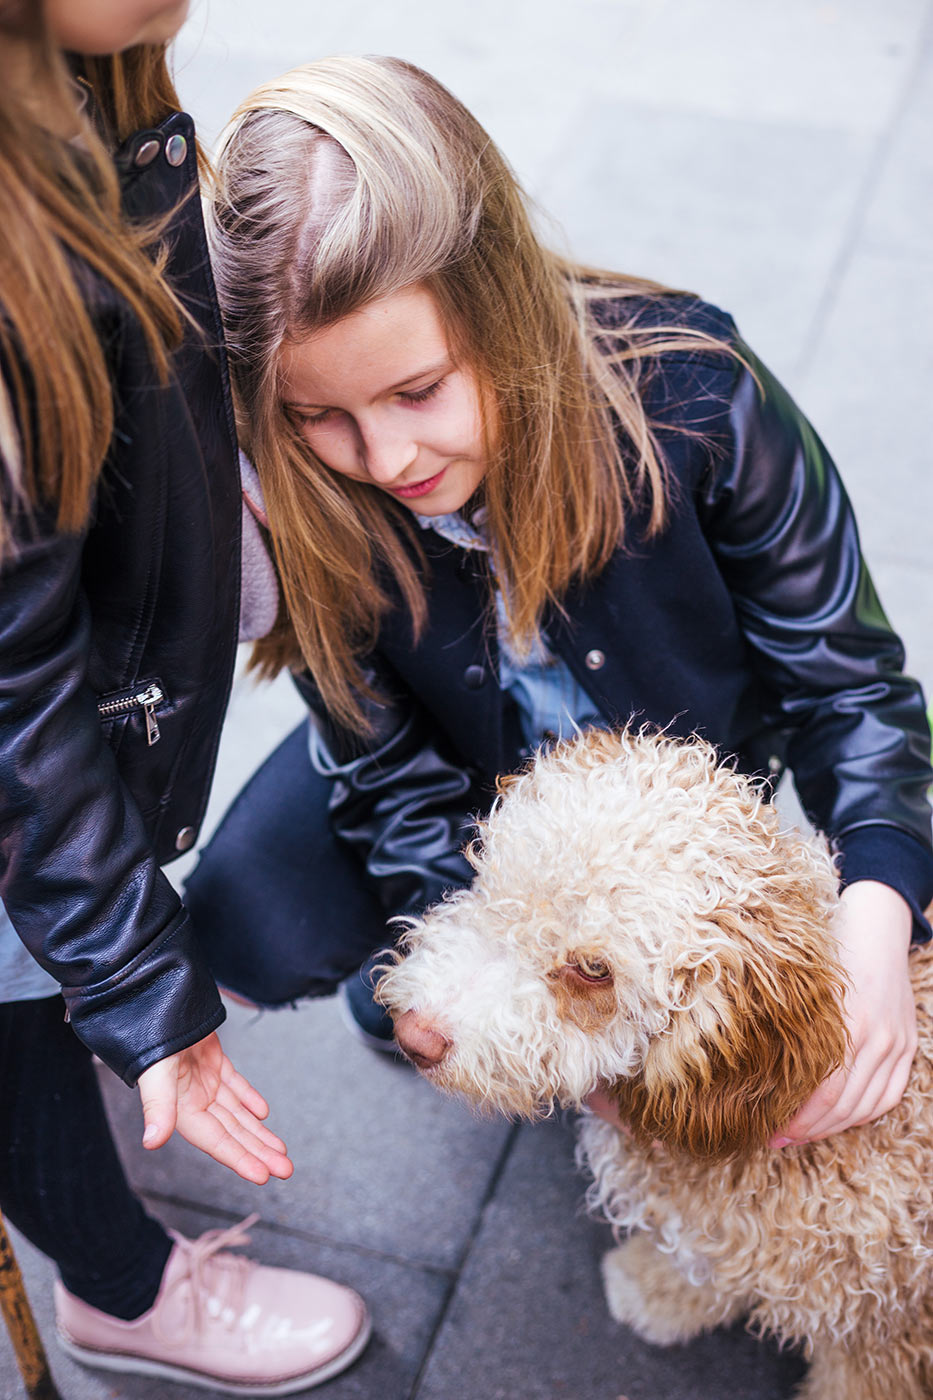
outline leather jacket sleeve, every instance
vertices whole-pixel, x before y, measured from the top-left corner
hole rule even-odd
[[[751,660],[769,698],[769,722],[786,737],[786,756],[807,815],[836,841],[843,855],[845,879],[884,878],[896,845],[902,865],[911,870],[915,904],[933,898],[933,857],[930,853],[930,735],[920,685],[902,672],[905,651],[883,613],[861,553],[854,516],[836,469],[819,438],[780,385],[743,345],[739,347],[745,361],[737,376],[729,410],[729,439],[700,489],[699,502],[703,526],[732,595]]]
[[[15,541],[0,561],[0,897],[22,942],[61,985],[72,1025],[83,1042],[130,1085],[155,1061],[198,1041],[220,1024],[225,1014],[186,913],[158,864],[184,848],[175,841],[182,827],[192,835],[203,814],[235,652],[240,498],[219,328],[200,214],[192,123],[184,114],[172,114],[156,129],[130,138],[122,186],[133,218],[160,218],[172,210],[167,270],[192,317],[166,383],[154,371],[139,321],[106,280],[79,262],[75,271],[111,371],[116,427],[86,532],[58,532],[52,511],[29,513],[18,505],[0,459],[0,495]],[[113,718],[112,704],[158,678],[165,686],[159,747],[146,738],[152,712]],[[173,134],[188,151],[183,165],[167,160],[166,143]],[[140,141],[164,152],[156,161],[133,162]],[[183,664],[200,641],[197,664]],[[103,724],[102,696],[111,703]],[[9,363],[0,372],[15,379]]]
[[[0,893],[15,929],[40,963],[60,982],[74,1031],[100,1058],[131,1085],[148,1065],[214,1030],[224,1016],[216,988],[198,953],[186,913],[157,865],[139,812],[121,781],[113,753],[102,737],[96,697],[86,680],[91,631],[89,610],[80,585],[83,535],[63,535],[39,517],[23,535],[18,548],[5,562],[0,581]],[[133,1050],[112,1028],[133,1025]]]
[[[442,897],[446,890],[469,885],[474,872],[461,851],[471,837],[474,814],[486,805],[469,772],[448,753],[421,706],[410,697],[368,707],[375,731],[368,744],[353,738],[330,720],[310,677],[305,674],[295,679],[313,714],[311,757],[316,770],[333,781],[328,813],[334,833],[357,853],[388,917],[419,913]],[[373,671],[368,678],[382,691]]]

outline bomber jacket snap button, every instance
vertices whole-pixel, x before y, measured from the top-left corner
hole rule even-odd
[[[176,133],[167,140],[165,148],[165,157],[169,164],[174,167],[182,165],[186,157],[187,151],[187,142],[185,137]]]
[[[196,837],[195,827],[187,826],[180,829],[177,834],[175,840],[175,846],[178,851],[183,852],[191,848],[194,844]]]
[[[599,670],[604,666],[606,658],[604,652],[598,649],[593,649],[588,652],[585,657],[585,664],[588,669],[592,671]]]
[[[480,665],[470,665],[465,670],[463,679],[466,686],[471,689],[479,689],[484,685],[486,678],[486,671],[484,667]]]
[[[150,165],[157,156],[161,148],[161,142],[156,138],[150,138],[141,142],[133,157],[133,164],[138,168],[144,168]]]

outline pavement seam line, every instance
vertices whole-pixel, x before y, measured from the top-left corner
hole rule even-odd
[[[252,1228],[338,1251],[354,1253],[455,1281],[458,1275],[460,1262],[445,1265],[408,1257],[360,1243],[274,1221],[261,1215]],[[242,1217],[242,1213],[153,1191],[147,1190],[138,1192],[142,1200],[174,1208],[198,1215],[204,1215],[227,1224],[237,1223]]]
[[[837,301],[841,287],[862,234],[868,209],[886,165],[898,130],[919,87],[922,73],[933,49],[933,3],[929,3],[919,29],[915,56],[892,109],[889,119],[877,138],[844,228],[840,243],[825,280],[823,289],[811,318],[794,370],[795,381],[805,380],[812,366],[820,340]]]
[[[488,1208],[494,1198],[522,1126],[519,1121],[511,1125],[480,1202],[460,1258],[445,1294],[426,1343],[421,1363],[415,1375],[407,1400],[417,1400],[437,1340],[442,1330],[457,1292],[463,1273],[471,1257],[477,1240],[481,1232]]]

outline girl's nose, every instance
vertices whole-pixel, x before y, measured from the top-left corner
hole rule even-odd
[[[391,437],[387,434],[364,439],[362,446],[362,453],[364,465],[367,473],[374,482],[381,485],[391,485],[413,464],[417,456],[417,445],[404,437]]]

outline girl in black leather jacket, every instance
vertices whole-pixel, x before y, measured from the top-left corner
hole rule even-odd
[[[511,172],[468,112],[427,75],[397,60],[343,59],[307,64],[250,96],[225,135],[210,225],[245,448],[259,469],[289,615],[256,652],[266,672],[292,665],[317,720],[309,765],[300,733],[285,742],[231,813],[188,887],[220,981],[267,1005],[326,990],[386,939],[385,916],[415,910],[471,877],[459,849],[500,774],[563,724],[649,722],[683,734],[701,732],[748,770],[777,777],[787,763],[808,813],[836,841],[844,885],[840,948],[854,987],[847,1002],[854,1057],[787,1125],[787,1140],[815,1139],[881,1113],[900,1098],[913,1055],[916,1025],[906,966],[911,938],[930,937],[923,910],[933,895],[928,789],[930,740],[920,688],[902,674],[903,652],[871,589],[845,493],[821,441],[721,312],[685,294],[567,263],[538,244]],[[260,970],[240,934],[260,911],[237,874],[248,854],[251,889],[265,891],[260,814],[276,898],[264,926],[278,953]]]
[[[228,1291],[216,1241],[193,1248],[149,1217],[125,1180],[101,1105],[91,1052],[142,1091],[146,1146],[159,1147],[174,1129],[254,1183],[292,1173],[283,1143],[263,1125],[266,1103],[225,1058],[216,1034],[224,1010],[188,918],[159,865],[193,844],[204,810],[234,663],[239,589],[241,491],[221,332],[201,217],[192,122],[178,111],[163,50],[186,13],[180,0],[0,0],[0,448],[0,1202],[4,1213],[59,1266],[58,1317],[69,1350],[94,1364],[200,1378],[215,1387],[274,1381],[302,1389],[345,1365],[365,1342],[365,1312],[358,1298],[324,1280],[251,1266],[241,1301],[261,1320],[273,1296],[280,1326],[257,1349],[247,1372],[230,1338],[218,1351],[203,1290]],[[322,1324],[331,1313],[333,1349],[287,1350],[281,1323]]]

